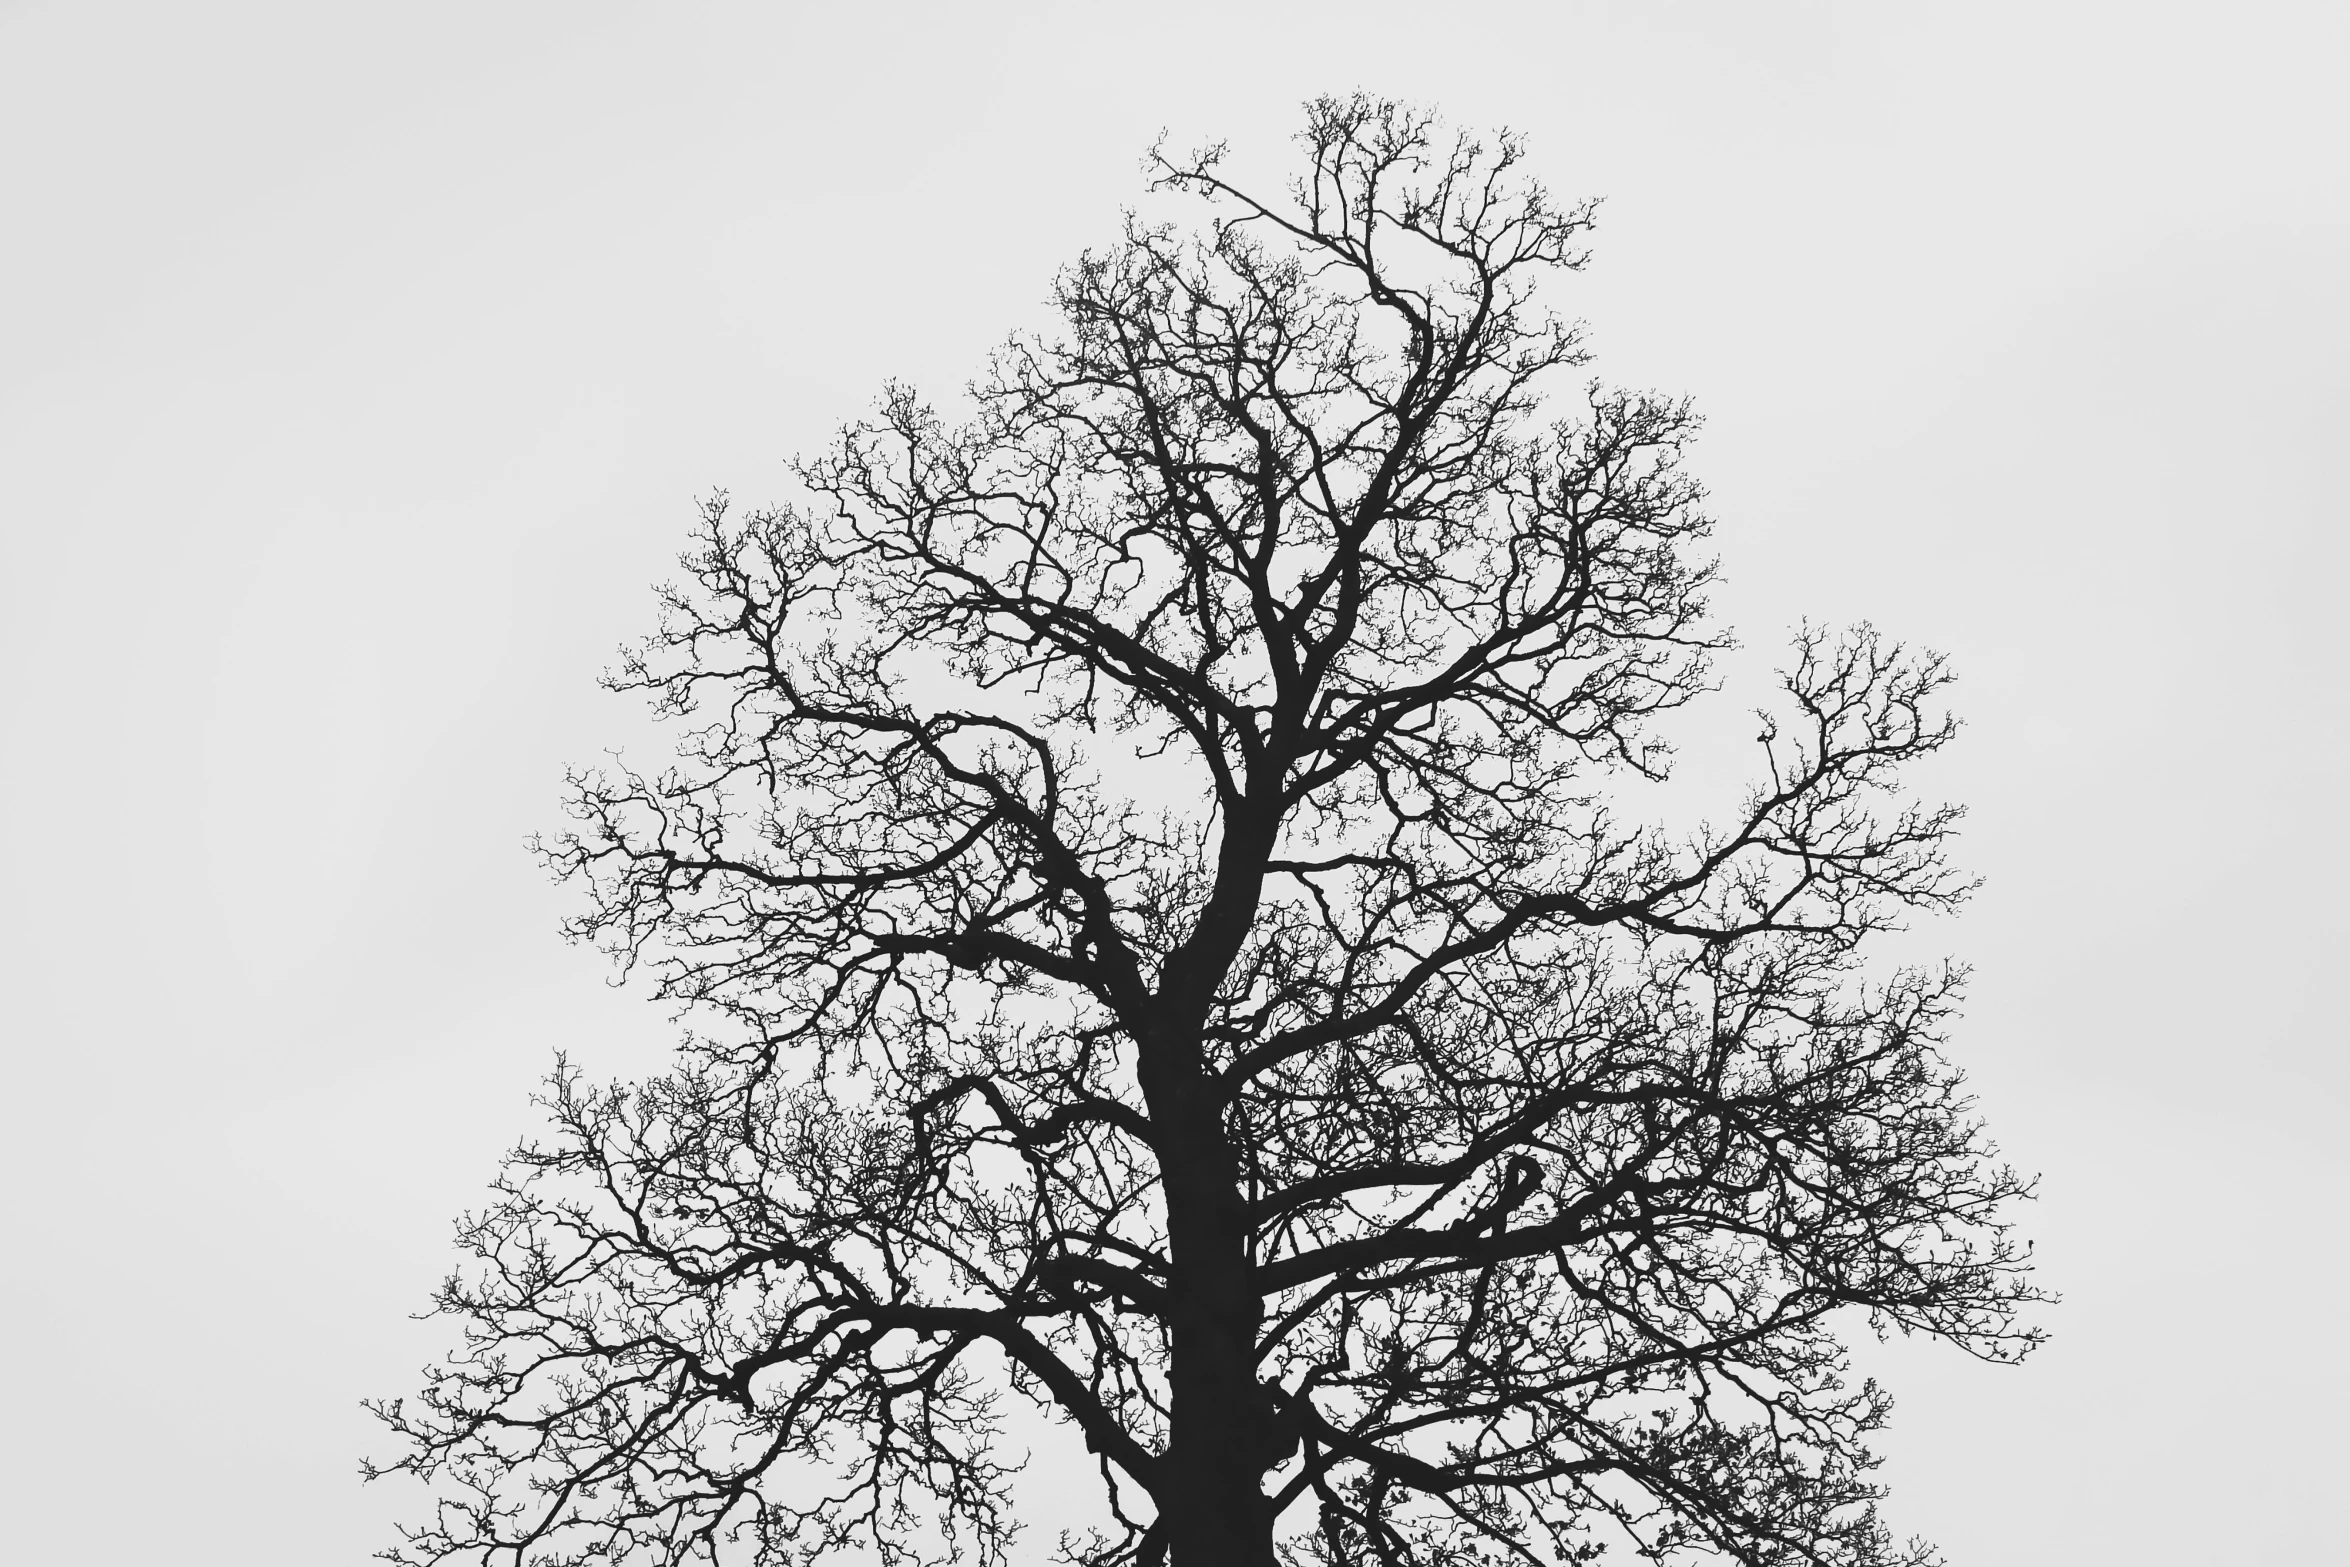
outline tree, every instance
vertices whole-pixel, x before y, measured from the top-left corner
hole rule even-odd
[[[1008,1552],[1006,1395],[1072,1423],[1098,1460],[1110,1524],[1062,1549],[1084,1563],[1431,1563],[1723,1557],[1752,1564],[1924,1562],[1878,1522],[1867,1441],[1887,1411],[1875,1384],[1849,1385],[1841,1323],[1933,1335],[1995,1360],[2029,1348],[2023,1256],[2004,1215],[2024,1184],[1998,1164],[1939,1049],[1960,977],[1952,969],[1864,969],[1864,939],[1968,890],[1943,853],[1958,812],[1904,802],[1897,771],[1947,741],[1943,666],[1870,633],[1799,636],[1751,793],[1721,824],[1674,833],[1632,814],[1669,762],[1655,722],[1710,687],[1700,493],[1680,461],[1696,422],[1686,403],[1596,388],[1546,420],[1546,389],[1587,355],[1536,289],[1582,266],[1592,207],[1556,205],[1525,173],[1519,141],[1453,136],[1420,111],[1361,98],[1313,103],[1288,200],[1258,200],[1228,180],[1221,151],[1153,159],[1156,189],[1206,203],[1196,230],[1141,221],[1057,280],[1058,335],[1013,339],[952,425],[902,388],[797,473],[800,501],[743,517],[712,501],[658,631],[612,678],[678,724],[674,767],[575,776],[575,829],[542,851],[591,894],[575,926],[705,1019],[668,1072],[630,1087],[551,1079],[552,1138],[517,1151],[437,1303],[467,1334],[415,1403],[379,1406],[441,1498],[393,1561],[806,1561],[839,1550],[996,1563]]]

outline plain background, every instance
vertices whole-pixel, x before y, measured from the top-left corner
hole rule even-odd
[[[898,375],[951,394],[1003,331],[1038,320],[1051,267],[1110,235],[1159,130],[1277,161],[1305,96],[1365,86],[1522,129],[1555,189],[1608,197],[1595,265],[1564,302],[1592,320],[1599,374],[1698,396],[1733,623],[1766,650],[1799,618],[1867,618],[1956,658],[1970,732],[1933,784],[1973,803],[1964,852],[1986,893],[1920,939],[1978,965],[1961,1054],[2005,1147],[2046,1182],[2032,1215],[2058,1336],[2026,1369],[1994,1372],[1927,1345],[1869,1352],[1902,1399],[1888,1447],[1893,1521],[1940,1540],[1956,1565],[2311,1563],[2341,1551],[2350,1066],[2344,1050],[2343,420],[2350,411],[2350,10],[2330,4],[767,5],[109,4],[0,5],[0,970],[1,1555],[14,1562],[357,1562],[403,1497],[353,1480],[373,1434],[356,1400],[409,1387],[440,1330],[406,1321],[448,1261],[446,1221],[479,1193],[556,1047],[613,1071],[659,1061],[666,1021],[552,933],[565,903],[521,849],[555,814],[559,769],[641,733],[592,678],[648,616],[700,493],[781,494],[782,465]]]

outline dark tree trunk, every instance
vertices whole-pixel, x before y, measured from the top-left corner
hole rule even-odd
[[[1172,1426],[1158,1502],[1170,1549],[1170,1567],[1273,1567],[1272,1516],[1261,1486],[1265,1473],[1279,1458],[1273,1408],[1258,1380],[1256,1362],[1262,1311],[1238,1170],[1195,1043],[1186,1040],[1158,1050],[1160,1070],[1146,1073],[1145,1091],[1169,1132],[1160,1151],[1169,1222],[1171,1278],[1169,1375]]]
[[[1262,1314],[1243,1240],[1233,1235],[1225,1214],[1193,1212],[1173,1224],[1177,1292],[1171,1334],[1172,1431],[1166,1462],[1162,1515],[1167,1519],[1172,1567],[1272,1567],[1272,1522],[1261,1481],[1274,1456],[1271,1409],[1256,1376],[1255,1343]],[[1240,1208],[1228,1185],[1222,1207]]]

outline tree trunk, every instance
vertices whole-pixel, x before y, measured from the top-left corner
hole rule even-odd
[[[1255,1375],[1255,1341],[1262,1312],[1244,1251],[1233,1245],[1224,1257],[1183,1260],[1186,1248],[1177,1239],[1170,1367],[1171,1429],[1162,1502],[1173,1567],[1273,1567],[1272,1520],[1262,1488],[1263,1475],[1275,1460],[1272,1409]]]
[[[1166,1053],[1144,1084],[1156,1124],[1167,1129],[1159,1153],[1169,1223],[1171,1432],[1159,1502],[1170,1550],[1170,1567],[1273,1567],[1272,1518],[1261,1482],[1280,1456],[1274,1408],[1257,1378],[1256,1352],[1263,1307],[1249,1245],[1249,1218],[1237,1168],[1195,1048]]]

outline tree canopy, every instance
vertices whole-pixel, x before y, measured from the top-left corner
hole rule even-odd
[[[1863,964],[1868,938],[1968,891],[1944,855],[1958,811],[1909,799],[1901,769],[1949,740],[1944,666],[1865,629],[1799,635],[1744,798],[1678,829],[1640,814],[1671,759],[1655,721],[1710,689],[1708,521],[1682,455],[1697,423],[1686,402],[1575,383],[1586,348],[1550,294],[1583,264],[1594,209],[1548,196],[1513,138],[1454,134],[1421,110],[1357,96],[1308,106],[1301,172],[1280,199],[1240,189],[1220,149],[1151,158],[1156,189],[1198,202],[1192,225],[1140,219],[1058,276],[1054,330],[1009,341],[951,420],[902,387],[797,469],[791,504],[746,513],[712,500],[658,630],[610,679],[674,721],[675,761],[574,777],[574,828],[542,851],[587,894],[575,926],[700,1017],[669,1071],[633,1084],[552,1078],[550,1133],[515,1152],[438,1302],[466,1338],[415,1399],[379,1406],[437,1499],[391,1559],[408,1562],[1001,1561],[1014,1551],[1007,1399],[1074,1425],[1100,1466],[1104,1527],[1059,1549],[1082,1563],[1432,1563],[1646,1559],[1869,1567],[1930,1559],[1879,1522],[1868,1444],[1888,1400],[1847,1373],[1849,1327],[1921,1333],[2003,1360],[2035,1341],[2009,1208],[2026,1184],[1997,1162],[1941,1049],[1960,973]]]

